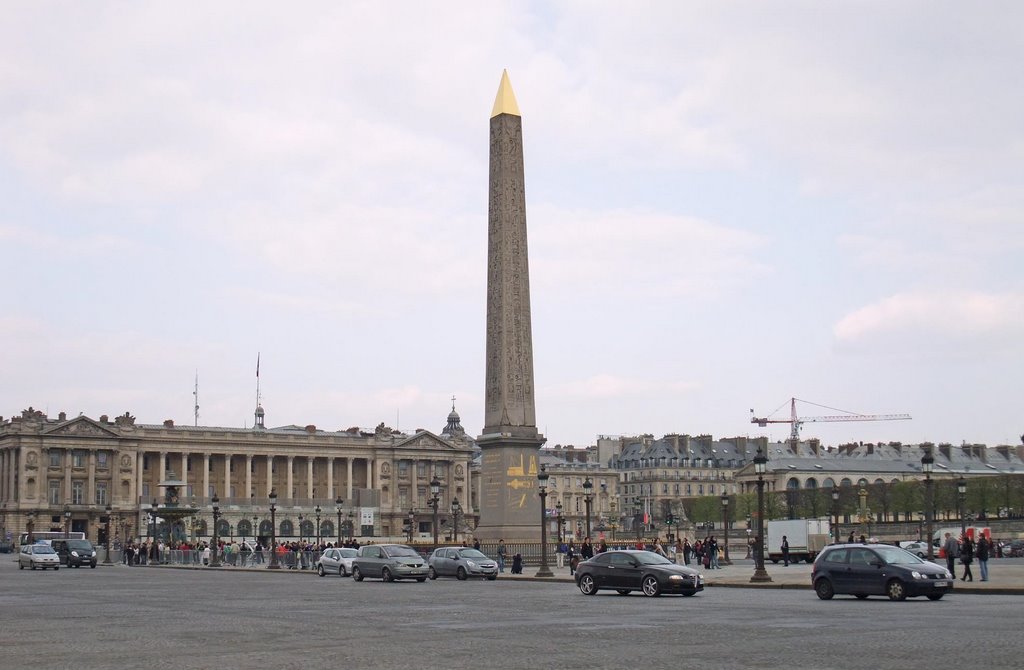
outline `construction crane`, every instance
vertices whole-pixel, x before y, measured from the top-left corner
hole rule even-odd
[[[808,401],[790,398],[790,417],[786,419],[774,419],[766,417],[755,417],[753,408],[750,410],[751,416],[751,423],[764,427],[771,423],[787,423],[791,425],[791,439],[798,440],[802,424],[808,422],[832,422],[910,420],[912,417],[908,414],[862,414],[825,406]],[[797,401],[837,412],[843,412],[843,414],[834,415],[797,417],[796,403]],[[778,412],[784,405],[777,408],[772,414]]]

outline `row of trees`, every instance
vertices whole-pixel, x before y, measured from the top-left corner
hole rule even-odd
[[[1024,474],[968,477],[965,504],[966,516],[982,519],[1007,516],[1024,517]],[[863,487],[867,491],[866,505],[875,521],[918,521],[925,510],[926,487],[924,480],[907,480],[894,483],[869,484]],[[819,488],[765,492],[765,515],[766,519],[819,517],[833,515],[832,488]],[[670,511],[677,520],[684,517],[692,523],[721,522],[723,518],[723,507],[719,496],[706,496],[664,502],[654,521],[660,526]],[[932,478],[934,520],[958,518],[958,495],[955,478]],[[757,493],[732,495],[725,512],[732,523],[757,516]],[[841,518],[856,518],[860,504],[860,486],[839,487],[838,511]]]

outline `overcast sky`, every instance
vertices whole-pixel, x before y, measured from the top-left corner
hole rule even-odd
[[[467,432],[478,435],[483,422],[489,114],[505,67],[523,113],[538,424],[551,444],[591,445],[599,434],[788,435],[789,426],[751,426],[750,411],[786,418],[790,396],[858,413],[910,413],[913,421],[806,424],[803,435],[831,443],[884,440],[1019,444],[1024,428],[1024,6],[1017,2],[771,2],[507,2],[175,2],[9,2],[0,25],[0,241],[3,245],[0,416],[34,406],[51,414],[133,414],[142,423],[193,423],[193,377],[199,376],[200,425],[252,426],[257,352],[268,426],[443,428],[453,395]],[[802,415],[837,413],[801,404]]]

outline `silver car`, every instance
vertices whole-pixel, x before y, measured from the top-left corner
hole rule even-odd
[[[47,569],[52,567],[55,571],[59,569],[60,563],[59,556],[49,543],[37,543],[22,546],[19,555],[19,569],[23,569],[27,566],[34,570],[37,568]]]
[[[353,560],[352,577],[357,581],[361,581],[365,578],[380,578],[386,582],[403,579],[415,579],[419,582],[424,582],[427,577],[427,566],[422,556],[414,549],[406,545],[394,544],[382,544],[380,545],[364,545],[359,548],[357,557]]]
[[[472,548],[447,547],[436,549],[428,559],[429,579],[435,579],[439,576],[454,576],[460,580],[465,580],[470,576],[496,580],[498,569],[496,562],[478,550]]]
[[[319,576],[323,576],[336,573],[340,576],[345,577],[351,574],[353,562],[359,551],[354,548],[345,548],[329,548],[324,551],[317,562],[316,569]]]

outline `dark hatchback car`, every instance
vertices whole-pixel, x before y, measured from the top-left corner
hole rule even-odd
[[[938,600],[953,589],[955,578],[945,567],[922,559],[911,553],[897,547],[885,545],[844,544],[829,546],[819,554],[812,569],[811,580],[817,596],[825,600],[830,599],[836,594],[850,594],[862,599],[872,595],[886,595],[892,600],[903,600],[909,597],[925,596],[932,600]]]
[[[575,582],[584,595],[593,595],[602,589],[614,590],[623,596],[638,589],[648,596],[657,596],[667,592],[691,596],[704,588],[703,576],[697,570],[673,563],[666,558],[654,552],[637,550],[620,550],[601,553],[588,560],[578,563]]]

